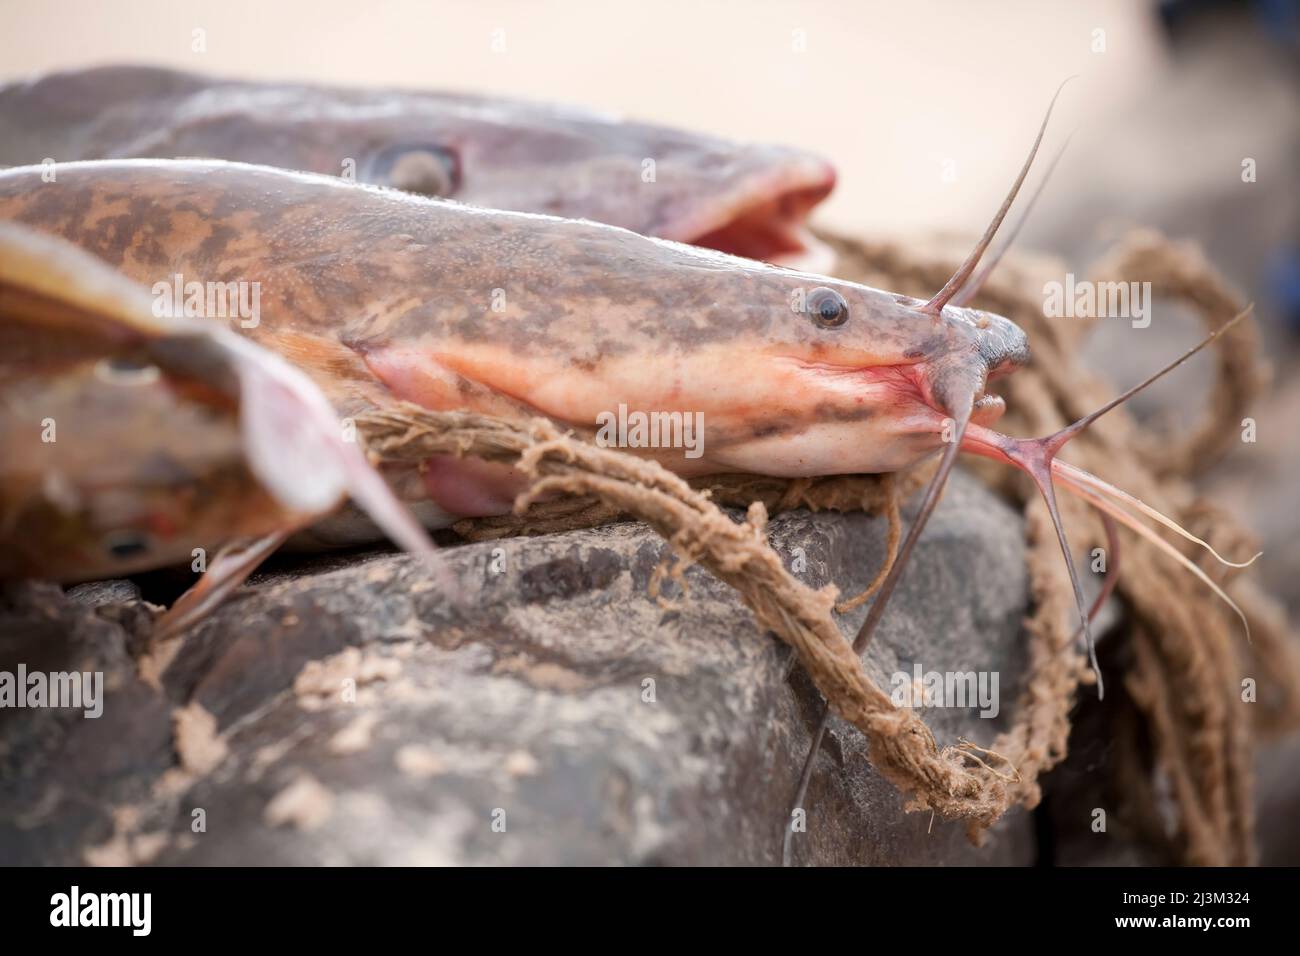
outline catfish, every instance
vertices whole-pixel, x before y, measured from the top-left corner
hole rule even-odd
[[[647,234],[821,271],[831,268],[832,252],[807,229],[808,214],[834,189],[834,167],[811,152],[777,145],[745,144],[579,108],[472,94],[239,81],[153,67],[115,66],[59,73],[0,87],[0,166],[96,159],[201,157],[254,163],[332,175],[486,207],[595,220]]]

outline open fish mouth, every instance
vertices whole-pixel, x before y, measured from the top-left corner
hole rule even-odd
[[[824,367],[819,369],[809,366],[810,370],[820,371],[824,378],[837,379],[837,386],[858,390],[866,389],[874,394],[876,401],[891,405],[900,418],[905,417],[940,436],[951,426],[952,414],[934,394],[927,377],[928,369],[923,365],[913,365],[866,367]],[[1006,412],[1006,401],[999,394],[981,389],[974,396],[971,408],[971,422],[988,427],[999,421]]]
[[[835,169],[826,162],[808,158],[744,181],[700,212],[668,224],[660,233],[663,237],[743,257],[816,273],[827,273],[834,265],[834,253],[811,233],[807,223],[811,211],[831,193],[836,181]]]

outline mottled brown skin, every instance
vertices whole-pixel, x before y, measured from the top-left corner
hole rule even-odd
[[[827,162],[802,151],[778,146],[742,144],[592,112],[492,97],[393,90],[370,90],[234,81],[157,68],[120,66],[62,73],[0,87],[0,166],[97,159],[199,157],[256,163],[335,176],[350,174],[363,183],[400,188],[482,206],[596,220],[655,235],[768,259],[805,252],[809,237],[798,233],[810,210],[832,190],[836,176]],[[656,164],[652,183],[643,175],[648,158]]]
[[[670,448],[652,454],[683,475],[740,470],[786,476],[893,471],[939,449],[945,422],[970,395],[982,396],[987,375],[1008,372],[1026,359],[1024,333],[1004,318],[962,308],[927,316],[907,297],[646,237],[605,225],[478,209],[257,167],[209,162],[122,161],[61,165],[52,184],[31,168],[0,172],[0,216],[65,237],[148,287],[179,272],[188,280],[260,282],[261,325],[243,332],[307,369],[344,414],[398,397],[436,408],[467,408],[495,414],[541,414],[567,425],[591,430],[599,413],[618,408],[704,413],[705,454],[696,460]],[[822,328],[792,304],[816,287],[834,288],[848,302],[850,317],[840,328]],[[974,419],[987,425],[1002,411],[998,399],[979,398]]]

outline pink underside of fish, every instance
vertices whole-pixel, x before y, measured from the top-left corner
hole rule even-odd
[[[527,479],[515,469],[499,464],[452,456],[440,455],[425,460],[421,465],[424,487],[430,499],[441,509],[453,515],[463,517],[479,517],[506,514],[511,510],[516,496],[527,487]]]
[[[517,495],[527,487],[527,480],[518,470],[504,465],[448,455],[432,456],[421,463],[421,478],[423,490],[429,500],[447,515],[434,517],[435,523],[444,524],[457,517],[481,517],[509,513]],[[417,350],[395,347],[375,350],[365,356],[366,364],[396,397],[435,410],[457,408],[456,377],[438,363]]]
[[[465,383],[473,381],[478,392],[469,407],[492,414],[494,401],[514,415],[544,415],[562,424],[594,427],[597,412],[610,404],[610,391],[626,398],[633,407],[674,408],[675,381],[681,378],[714,383],[712,396],[696,393],[689,401],[702,410],[715,438],[731,429],[748,428],[778,412],[771,394],[793,408],[824,399],[829,389],[844,393],[857,406],[893,411],[875,418],[875,423],[912,421],[919,432],[928,434],[942,426],[934,412],[919,404],[918,367],[839,368],[789,360],[768,362],[764,393],[746,374],[727,376],[715,364],[725,358],[726,350],[697,367],[691,361],[703,359],[704,348],[688,359],[638,359],[630,368],[614,361],[616,386],[594,371],[552,366],[540,357],[469,348],[440,355],[435,346],[390,345],[365,351],[364,362],[392,396],[436,411],[466,408]],[[811,421],[798,433],[749,438],[736,446],[719,448],[700,462],[676,460],[663,462],[685,477],[729,471],[797,475],[841,473],[854,445],[886,440],[885,435],[873,435],[868,421],[855,434]],[[517,496],[527,488],[527,479],[514,468],[442,455],[421,463],[421,483],[407,494],[422,493],[451,519],[509,513]]]

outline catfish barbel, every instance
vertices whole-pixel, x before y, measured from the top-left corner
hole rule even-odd
[[[0,166],[97,159],[201,157],[254,163],[337,176],[487,207],[589,219],[759,259],[801,265],[818,271],[829,270],[832,253],[805,228],[808,214],[834,188],[835,172],[825,160],[804,151],[775,145],[745,144],[576,108],[465,94],[238,81],[152,67],[116,66],[57,73],[0,87]]]

